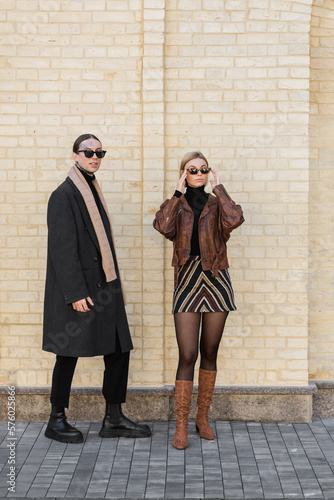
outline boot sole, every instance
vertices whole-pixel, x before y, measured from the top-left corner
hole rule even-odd
[[[46,429],[45,433],[45,437],[46,437],[53,440],[64,443],[77,444],[79,444],[83,442],[83,437],[71,438],[64,438],[60,437],[55,433],[49,429]]]
[[[120,437],[129,438],[146,438],[151,436],[151,431],[143,432],[120,429],[104,430],[100,429],[99,436],[102,438],[116,438]]]

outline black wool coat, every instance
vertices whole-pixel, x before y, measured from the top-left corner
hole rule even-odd
[[[117,280],[107,283],[102,266],[102,259],[96,234],[82,195],[71,180],[67,178],[51,195],[48,205],[48,249],[44,307],[43,350],[64,356],[86,357],[109,354],[115,351],[117,333],[123,353],[129,351],[133,348],[127,320],[116,258],[111,237],[109,241],[114,257]],[[89,312],[83,313],[75,311],[71,303],[87,297],[90,296],[94,303]]]

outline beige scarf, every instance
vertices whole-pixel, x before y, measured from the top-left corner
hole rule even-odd
[[[114,261],[107,235],[103,223],[102,219],[97,206],[92,192],[86,180],[78,168],[73,165],[68,174],[69,177],[75,185],[81,194],[85,203],[97,237],[102,257],[102,265],[106,278],[107,282],[113,281],[117,279]],[[114,243],[111,224],[107,206],[100,187],[97,180],[94,178],[93,183],[106,213],[109,221],[113,243]]]

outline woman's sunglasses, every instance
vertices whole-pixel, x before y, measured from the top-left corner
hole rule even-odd
[[[212,168],[206,167],[207,168],[198,169],[193,167],[188,169],[188,173],[192,175],[196,175],[199,171],[200,172],[204,175],[209,173],[211,169]]]
[[[96,153],[97,158],[104,158],[105,155],[107,151],[99,150],[95,151],[91,150],[80,150],[76,152],[78,153],[83,152],[86,158],[92,158]]]

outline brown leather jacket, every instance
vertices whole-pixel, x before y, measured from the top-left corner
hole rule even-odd
[[[213,189],[214,196],[210,194],[199,219],[199,242],[201,254],[201,261],[203,270],[211,270],[214,276],[218,276],[218,270],[229,268],[226,247],[226,243],[230,237],[230,233],[244,222],[243,212],[240,205],[236,205],[225,190],[224,186],[220,184]],[[156,215],[153,224],[154,228],[167,238],[173,241],[173,258],[172,262],[175,272],[175,287],[177,283],[177,272],[178,266],[182,265],[188,260],[190,253],[194,216],[193,212],[184,195],[179,198],[174,196],[163,203]]]

